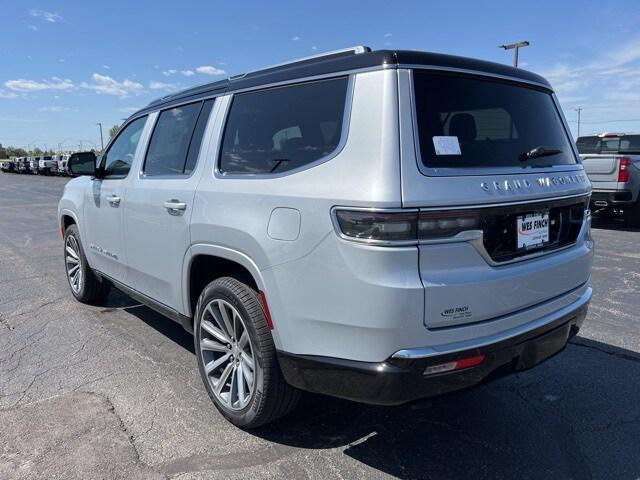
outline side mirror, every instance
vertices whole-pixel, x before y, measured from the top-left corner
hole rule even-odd
[[[67,165],[67,167],[70,173],[75,176],[95,176],[96,172],[96,155],[92,152],[81,152],[79,153],[75,153],[70,156]]]

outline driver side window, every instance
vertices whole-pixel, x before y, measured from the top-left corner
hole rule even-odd
[[[131,167],[135,154],[137,146],[147,119],[145,116],[135,120],[127,125],[118,135],[105,154],[103,155],[101,164],[104,178],[122,178],[126,177]]]

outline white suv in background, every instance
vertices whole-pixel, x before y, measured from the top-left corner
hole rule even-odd
[[[193,331],[199,369],[208,393],[221,413],[236,425],[247,428],[266,424],[293,409],[301,389],[374,404],[395,405],[481,383],[486,379],[532,367],[563,349],[583,323],[592,291],[590,284],[593,244],[590,234],[589,185],[552,88],[542,77],[523,70],[467,58],[411,51],[374,51],[361,46],[229,78],[160,99],[128,118],[98,160],[91,152],[71,155],[68,170],[81,177],[68,182],[59,206],[66,272],[73,295],[82,302],[99,302],[113,285]]]

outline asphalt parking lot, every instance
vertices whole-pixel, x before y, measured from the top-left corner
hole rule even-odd
[[[230,479],[491,478],[639,479],[640,467],[640,231],[626,230],[617,219],[595,219],[597,254],[593,272],[594,297],[584,329],[564,352],[535,369],[475,389],[404,407],[378,408],[317,396],[306,396],[295,413],[275,425],[248,434],[230,425],[214,409],[199,379],[191,338],[179,326],[117,292],[110,293],[105,306],[89,307],[73,301],[65,280],[55,209],[67,179],[0,173],[0,478],[221,478]]]

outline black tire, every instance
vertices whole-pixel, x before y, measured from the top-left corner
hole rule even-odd
[[[194,343],[200,374],[209,395],[216,407],[227,420],[239,427],[245,429],[257,428],[274,421],[292,411],[296,406],[301,393],[286,383],[280,370],[273,339],[265,318],[258,293],[255,289],[238,279],[230,277],[222,277],[208,284],[201,293],[195,310],[194,325]],[[247,405],[239,410],[230,409],[214,393],[211,379],[205,370],[204,354],[201,348],[202,331],[201,324],[205,309],[215,300],[221,300],[228,303],[236,309],[249,336],[254,362],[253,391]]]
[[[66,228],[64,239],[64,245],[65,271],[70,288],[73,295],[78,301],[88,304],[100,304],[108,294],[111,286],[107,281],[102,281],[94,274],[93,270],[89,267],[84,251],[77,226],[73,224]],[[71,256],[67,246],[74,241],[77,246],[78,268],[81,276],[76,287],[72,282],[72,276],[70,273],[70,266],[74,263],[68,258]]]
[[[629,206],[625,206],[623,209],[623,214],[626,227],[627,226],[635,228],[640,227],[640,198],[635,203]]]

